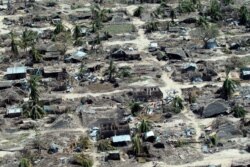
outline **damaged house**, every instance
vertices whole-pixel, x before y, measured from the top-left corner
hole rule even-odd
[[[110,57],[115,60],[121,61],[136,60],[141,60],[140,53],[136,51],[124,51],[123,49],[120,49],[116,50],[110,54]]]
[[[51,67],[44,67],[42,71],[42,73],[43,77],[48,78],[66,79],[67,77],[67,72],[65,68]]]
[[[27,73],[26,69],[27,71],[26,67],[22,66],[24,67],[11,67],[7,68],[7,72],[5,74],[6,79],[11,80],[16,80],[26,78],[26,73]]]
[[[242,68],[240,71],[240,75],[241,79],[246,80],[250,80],[250,68]]]
[[[143,88],[134,88],[132,93],[131,91],[129,94],[132,94],[133,99],[136,101],[146,102],[150,101],[154,101],[161,100],[163,98],[163,94],[161,90],[160,91],[159,87],[147,87]]]
[[[114,136],[129,135],[130,135],[130,128],[128,124],[121,124],[113,119],[102,119],[104,120],[100,120],[99,127],[99,139],[104,139],[109,138]],[[117,138],[114,138],[114,142],[116,139]]]
[[[184,49],[180,48],[166,48],[165,50],[166,56],[170,59],[180,60],[184,60],[185,58],[189,57],[189,55]]]

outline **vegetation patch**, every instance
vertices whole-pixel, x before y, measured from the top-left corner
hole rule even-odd
[[[102,31],[105,32],[107,32],[112,35],[127,33],[130,33],[135,32],[135,26],[132,24],[111,24],[109,25],[105,25]]]

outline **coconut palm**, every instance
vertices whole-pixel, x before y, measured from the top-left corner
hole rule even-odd
[[[29,114],[27,115],[28,117],[33,119],[34,120],[40,119],[44,117],[45,113],[44,109],[40,106],[37,104],[33,104],[33,105],[30,111],[26,114]]]
[[[19,55],[18,48],[18,46],[15,37],[16,39],[16,36],[14,32],[12,30],[9,34],[9,36],[11,40],[11,50],[14,55],[17,56]]]
[[[74,160],[75,162],[83,167],[92,167],[93,165],[93,159],[87,155],[86,155],[82,153],[78,155],[76,155],[74,156]]]
[[[141,6],[139,6],[134,12],[133,16],[137,17],[141,17],[142,14],[144,10],[145,9]]]
[[[174,19],[176,19],[176,15],[174,10],[171,10],[170,13],[171,20],[174,24]]]
[[[76,25],[73,31],[73,37],[76,41],[81,35],[81,29],[79,25]]]
[[[140,138],[137,134],[133,137],[132,141],[134,154],[135,153],[137,155],[141,153],[142,153],[142,143]]]
[[[198,20],[197,25],[201,27],[206,29],[207,27],[208,29],[209,24],[206,18],[207,17],[200,16]]]
[[[209,13],[212,19],[218,21],[216,20],[220,20],[222,17],[221,11],[220,9],[220,5],[218,1],[216,0],[211,0],[210,3]]]
[[[19,167],[32,167],[32,165],[30,161],[31,160],[29,160],[26,158],[22,158],[19,164]]]
[[[144,119],[142,119],[142,122],[141,120],[140,124],[138,128],[140,132],[140,133],[144,133],[150,131],[150,124],[148,120]]]
[[[244,25],[248,22],[250,18],[250,14],[246,6],[244,5],[242,6],[241,7],[239,11],[240,23]]]
[[[234,117],[239,118],[244,118],[247,112],[242,106],[236,105],[233,109],[232,111],[234,116]]]
[[[66,30],[63,24],[62,23],[58,23],[56,26],[56,28],[54,30],[54,34],[56,35],[60,33],[65,31]]]
[[[33,44],[31,51],[32,58],[34,62],[40,62],[42,60],[42,56],[39,52],[35,47]]]
[[[39,95],[40,97],[38,87],[38,83],[40,79],[40,77],[35,75],[34,75],[32,76],[31,76],[29,80],[28,81],[28,82],[30,86],[30,92],[29,99],[33,101],[34,103],[38,103],[39,101]]]
[[[240,84],[239,82],[229,78],[229,71],[227,71],[226,78],[224,82],[223,83],[222,89],[221,94],[222,92],[222,97],[226,98],[224,99],[227,100],[232,96],[232,95],[235,91],[237,86]]]
[[[180,111],[184,109],[183,100],[178,96],[177,96],[173,99],[172,104],[175,114],[176,113],[182,112]]]
[[[193,0],[182,0],[178,2],[180,3],[179,4],[178,8],[181,13],[188,13],[196,11],[195,10],[195,6],[192,1]]]
[[[25,29],[22,34],[20,44],[19,44],[21,48],[25,50],[27,53],[27,48],[33,45],[34,45],[35,42],[37,38],[37,33],[31,30]]]

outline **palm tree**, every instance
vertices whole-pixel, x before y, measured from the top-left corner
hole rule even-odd
[[[100,140],[98,143],[97,147],[98,151],[105,152],[106,151],[115,150],[115,149],[111,144],[109,140]]]
[[[137,134],[133,137],[132,142],[133,146],[133,150],[137,156],[138,155],[141,153],[142,153],[142,143],[140,138]]]
[[[218,1],[216,0],[211,0],[210,2],[210,6],[209,13],[212,19],[218,21],[216,20],[220,20],[222,17],[221,11],[220,9],[220,5]]]
[[[225,100],[228,100],[232,95],[235,91],[237,86],[240,84],[239,82],[229,78],[229,75],[230,71],[227,71],[226,76],[226,78],[224,82],[223,83],[221,94],[223,98],[224,96]]]
[[[141,124],[140,122],[139,129],[140,133],[145,133],[149,131],[150,131],[150,125],[149,121],[145,120],[147,119],[142,119]]]
[[[206,18],[207,17],[200,16],[198,21],[197,24],[197,25],[202,27],[203,28],[208,28],[209,24]]]
[[[80,26],[76,25],[74,29],[73,36],[76,41],[81,35],[81,30]]]
[[[241,7],[239,11],[240,22],[243,26],[244,25],[248,22],[250,15],[248,10],[246,6],[245,5],[241,6]]]
[[[62,23],[58,23],[56,26],[56,28],[54,30],[54,34],[56,35],[60,33],[65,31],[66,30]]]
[[[110,59],[108,70],[108,80],[111,81],[114,79],[114,75],[116,72],[116,68],[114,64],[113,63],[113,59]]]
[[[234,116],[234,117],[239,118],[244,118],[247,112],[242,106],[236,105],[233,109],[232,111]]]
[[[31,160],[25,159],[27,158],[22,158],[19,164],[19,167],[32,167],[32,165],[30,161]]]
[[[40,97],[38,89],[38,83],[40,79],[40,77],[35,75],[33,75],[28,81],[28,82],[30,86],[30,92],[29,99],[33,101],[33,102],[37,104],[39,101],[39,95]]]
[[[176,19],[176,15],[174,10],[171,10],[170,13],[170,15],[172,23],[174,23],[174,19]]]
[[[195,6],[191,0],[182,0],[178,2],[180,3],[179,4],[178,8],[181,13],[188,13],[196,11],[195,10]]]
[[[178,96],[177,96],[173,99],[172,103],[173,109],[174,107],[174,112],[176,113],[180,113],[182,109],[183,110],[184,109],[183,100]]]
[[[76,155],[74,156],[74,160],[75,162],[83,167],[92,167],[93,165],[93,159],[87,155],[86,155],[82,153],[80,155]]]
[[[145,9],[141,6],[139,6],[134,12],[133,16],[137,17],[141,17],[142,14],[144,10]]]
[[[11,50],[14,55],[17,56],[19,55],[17,43],[15,39],[16,37],[15,33],[12,31],[9,33],[9,36],[11,40]]]
[[[44,114],[45,116],[45,112],[43,108],[37,104],[33,104],[33,105],[30,111],[26,113],[28,114],[27,115],[28,117],[33,119],[34,120],[40,119],[43,118]]]
[[[20,43],[20,47],[24,49],[26,52],[27,54],[27,48],[33,45],[34,45],[35,42],[37,38],[37,33],[31,30],[25,29],[22,34]]]
[[[40,62],[42,60],[42,56],[39,52],[35,47],[33,44],[31,51],[32,58],[34,61],[35,62]]]

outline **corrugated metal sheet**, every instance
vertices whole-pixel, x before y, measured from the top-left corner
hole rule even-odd
[[[10,67],[8,68],[7,69],[6,75],[7,74],[17,74],[26,73],[26,69],[28,68],[24,67]]]
[[[114,143],[121,142],[130,142],[131,140],[131,139],[130,135],[121,135],[117,136],[113,136],[112,138],[112,142]]]

